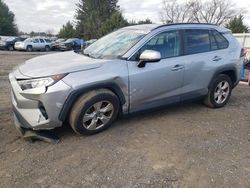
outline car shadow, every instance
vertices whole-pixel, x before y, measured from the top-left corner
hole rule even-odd
[[[162,107],[160,107],[131,114],[123,116],[120,116],[114,124],[107,130],[105,131],[113,130],[125,125],[131,124],[133,125],[135,121],[146,120],[163,116],[168,115],[174,114],[181,115],[186,112],[192,110],[190,109],[195,109],[197,112],[197,109],[201,109],[206,108],[199,102],[201,101],[197,101],[193,102],[183,103]],[[69,124],[70,123],[64,123],[63,126],[52,130],[55,135],[64,140],[76,135],[76,134],[72,129]],[[87,137],[89,136],[85,136],[83,137]]]

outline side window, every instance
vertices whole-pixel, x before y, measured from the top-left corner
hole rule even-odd
[[[39,40],[38,39],[34,39],[33,42],[35,43],[39,43]]]
[[[213,34],[217,43],[219,49],[224,49],[228,48],[229,44],[229,43],[225,37],[217,31],[213,31]]]
[[[188,29],[190,30],[185,30],[185,34],[184,38],[185,44],[185,55],[200,53],[206,52],[210,51],[210,44],[209,31],[204,29]]]
[[[211,50],[217,50],[218,48],[218,47],[217,43],[213,34],[213,31],[210,31],[210,40],[211,46]]]
[[[42,39],[40,39],[40,43],[44,43],[44,40]]]
[[[174,57],[179,56],[180,52],[180,42],[179,31],[167,31],[169,32],[164,32],[152,38],[140,51],[140,53],[141,53],[146,50],[154,50],[160,52],[163,59],[166,58]]]

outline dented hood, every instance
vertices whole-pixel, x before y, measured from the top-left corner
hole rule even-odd
[[[34,78],[44,77],[53,75],[67,73],[86,70],[94,69],[99,67],[103,65],[107,60],[98,59],[94,59],[83,55],[82,54],[78,54],[72,51],[68,52],[58,53],[56,53],[48,55],[40,56],[27,61],[23,64],[19,66],[19,70],[23,75]]]

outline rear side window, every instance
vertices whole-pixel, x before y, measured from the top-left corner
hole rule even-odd
[[[210,51],[210,44],[209,31],[207,30],[189,29],[191,30],[185,30],[185,34],[184,38],[185,44],[185,53],[186,55],[191,54],[201,53]]]
[[[44,40],[42,39],[40,39],[40,43],[44,43]]]
[[[218,48],[219,49],[224,49],[228,48],[229,44],[229,43],[225,37],[220,33],[217,31],[212,31],[212,33],[216,41]]]

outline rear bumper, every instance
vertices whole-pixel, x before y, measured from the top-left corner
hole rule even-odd
[[[56,128],[61,126],[63,122],[59,120],[58,116],[65,101],[69,92],[71,91],[71,88],[62,81],[60,81],[54,85],[49,87],[45,93],[37,94],[32,94],[23,96],[22,91],[17,82],[13,73],[10,73],[9,77],[12,89],[11,93],[11,97],[14,116],[16,128],[20,130],[24,129],[37,130],[47,130]]]

